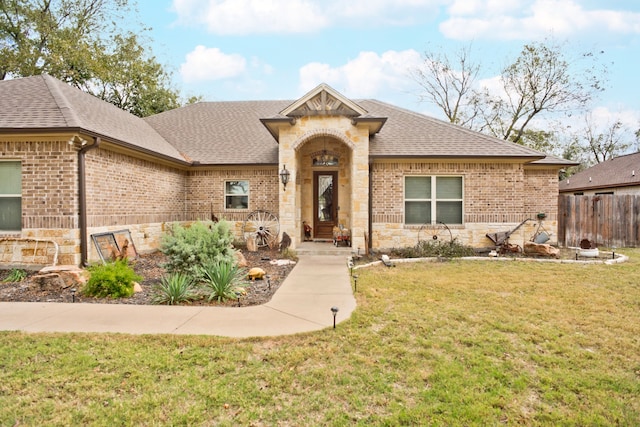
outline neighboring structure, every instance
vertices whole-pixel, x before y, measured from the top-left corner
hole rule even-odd
[[[506,230],[542,212],[546,213],[545,228],[554,234],[557,224],[558,170],[569,163],[517,145],[374,100],[351,101],[325,84],[294,101],[203,102],[141,119],[46,75],[0,82],[0,236],[53,239],[60,245],[60,264],[79,264],[98,257],[88,238],[91,234],[129,228],[138,251],[154,250],[167,223],[215,217],[232,221],[240,238],[244,219],[258,208],[276,214],[282,231],[292,236],[294,248],[303,241],[303,220],[312,225],[314,239],[330,239],[334,225],[350,228],[353,247],[365,248],[365,239],[374,249],[415,245],[419,228],[428,222],[445,222],[460,241],[478,247],[492,246],[485,233]],[[285,188],[279,174],[285,170],[291,175]]]
[[[600,163],[567,178],[560,182],[559,188],[560,194],[585,195],[602,195],[606,194],[619,195],[640,195],[640,152],[621,156]]]

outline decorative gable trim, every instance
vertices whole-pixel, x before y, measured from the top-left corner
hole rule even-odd
[[[367,111],[356,103],[345,97],[326,84],[323,83],[315,88],[283,110],[280,114],[289,117],[297,117],[323,115],[337,115],[349,117],[358,117],[367,114]]]

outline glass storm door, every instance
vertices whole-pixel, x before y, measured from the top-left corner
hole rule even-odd
[[[333,227],[338,225],[338,208],[337,204],[338,198],[337,191],[338,187],[337,182],[337,172],[333,171],[327,172],[314,172],[314,238],[323,239],[332,239],[333,235]]]

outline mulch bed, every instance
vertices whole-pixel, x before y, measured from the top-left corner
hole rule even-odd
[[[250,268],[257,267],[262,268],[270,277],[270,281],[264,280],[247,281],[246,294],[240,298],[240,306],[260,305],[268,302],[290,272],[294,268],[295,264],[284,265],[280,266],[271,264],[272,260],[280,259],[278,251],[262,248],[255,252],[242,251],[247,263],[247,272]],[[141,255],[137,259],[131,260],[131,264],[137,274],[144,278],[140,283],[142,291],[129,298],[96,298],[83,296],[77,291],[75,295],[75,303],[127,304],[150,305],[154,287],[167,272],[162,266],[166,261],[166,257],[160,252]],[[69,288],[56,291],[42,291],[31,279],[36,273],[31,271],[25,280],[15,283],[6,283],[2,281],[9,275],[10,270],[0,270],[0,301],[19,302],[72,302],[74,297]],[[202,299],[188,305],[238,306],[238,300],[229,300],[225,302],[212,302]]]

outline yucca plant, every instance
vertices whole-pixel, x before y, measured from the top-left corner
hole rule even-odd
[[[216,300],[219,302],[224,300],[237,298],[240,293],[244,292],[244,286],[241,282],[244,274],[244,270],[238,267],[238,265],[234,262],[224,260],[222,261],[208,263],[201,267],[201,274],[205,287],[208,292],[208,301]]]
[[[192,301],[198,298],[198,294],[194,288],[195,283],[192,277],[183,273],[175,273],[162,277],[160,283],[154,287],[154,294],[152,297],[152,304],[160,304],[173,305]]]

